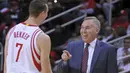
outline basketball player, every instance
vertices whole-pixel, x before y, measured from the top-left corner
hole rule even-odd
[[[4,73],[52,73],[49,56],[51,45],[50,37],[43,32],[38,26],[44,21],[47,16],[48,10],[48,6],[44,0],[32,0],[29,6],[29,14],[30,14],[28,19],[24,22],[18,24],[11,29],[8,33],[6,38],[5,49],[5,60],[4,69]]]

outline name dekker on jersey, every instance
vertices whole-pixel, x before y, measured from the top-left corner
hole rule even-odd
[[[14,38],[22,38],[26,40],[28,39],[30,35],[29,34],[25,32],[17,31],[18,32],[14,32]]]

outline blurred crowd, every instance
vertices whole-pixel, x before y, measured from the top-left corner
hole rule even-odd
[[[72,41],[75,40],[80,39],[80,34],[79,32],[81,23],[83,20],[78,21],[68,26],[62,28],[61,25],[71,20],[84,14],[85,14],[88,16],[96,16],[99,20],[101,24],[101,30],[99,34],[101,36],[97,37],[104,42],[108,42],[112,40],[125,35],[130,34],[130,8],[127,8],[123,6],[123,0],[112,0],[111,4],[110,1],[111,0],[48,0],[49,10],[48,18],[49,18],[62,12],[67,10],[80,4],[83,4],[84,6],[76,10],[66,14],[49,22],[45,23],[45,24],[40,26],[41,29],[45,32],[53,28],[56,30],[48,35],[51,37],[52,43],[52,50],[50,55],[51,57],[52,68],[53,67],[55,66],[55,62],[60,59],[60,55],[62,54],[62,50],[64,50],[67,43]],[[28,8],[29,2],[32,0],[2,0],[4,1],[0,1],[0,41],[4,46],[4,40],[7,33],[9,29],[15,25],[20,22],[23,22],[28,16]],[[123,62],[121,62],[120,64],[120,68],[122,71]],[[129,46],[127,51],[130,55],[130,46]],[[122,49],[119,49],[119,52],[124,49],[120,48]],[[112,14],[111,16],[110,11],[110,9]],[[61,39],[59,41],[59,38],[63,38]],[[122,56],[120,53],[119,56]],[[127,62],[129,61],[130,64],[130,60],[127,61]],[[129,39],[130,41],[130,38],[128,38]],[[125,40],[124,43],[126,42]],[[111,24],[110,22],[111,20]],[[125,48],[125,45],[124,46]]]
[[[52,42],[54,41],[54,47],[55,47],[62,44],[71,37],[79,35],[79,30],[82,20],[76,22],[66,27],[62,28],[59,26],[77,17],[83,15],[81,14],[85,14],[88,16],[95,16],[100,20],[102,27],[102,29],[100,33],[100,39],[103,39],[103,41],[106,41],[110,39],[110,37],[106,39],[103,38],[105,38],[111,33],[115,31],[113,38],[111,37],[113,39],[116,37],[124,35],[130,32],[127,30],[129,23],[129,16],[130,12],[129,8],[123,8],[122,1],[120,0],[112,0],[111,5],[110,7],[110,0],[48,0],[49,10],[48,18],[49,18],[60,13],[69,9],[80,4],[83,4],[84,6],[78,9],[64,15],[60,17],[48,22],[43,25],[40,26],[43,31],[45,32],[53,28],[56,28],[56,30],[49,35],[52,36]],[[28,8],[29,2],[32,0],[4,0],[0,2],[0,33],[1,33],[0,37],[1,37],[0,41],[3,43],[5,36],[6,32],[13,26],[20,22],[23,22],[28,16]],[[64,37],[66,38],[60,41],[62,42],[60,42],[53,38],[58,38],[60,37]],[[104,33],[104,30],[108,30],[109,31],[108,35],[105,31]],[[110,10],[112,11],[112,17],[111,19]],[[120,32],[120,30],[118,32],[118,28],[119,29],[123,30],[123,31]],[[61,35],[63,34],[66,34],[66,36]],[[112,23],[108,23],[111,21],[112,21]],[[118,35],[116,34],[116,33],[118,33]],[[124,31],[124,33],[122,32]],[[120,34],[121,33],[123,34]]]

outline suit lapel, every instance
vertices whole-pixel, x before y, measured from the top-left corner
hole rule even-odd
[[[82,39],[81,42],[79,46],[79,50],[77,50],[80,56],[79,58],[80,60],[79,59],[80,64],[79,62],[80,67],[79,65],[80,69],[81,67],[82,58],[84,47],[84,43]]]
[[[94,52],[91,64],[90,73],[92,73],[94,66],[99,55],[101,49],[100,45],[100,41],[98,40],[97,40]]]

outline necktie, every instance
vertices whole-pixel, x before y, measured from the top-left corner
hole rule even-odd
[[[86,73],[87,69],[88,57],[89,54],[88,49],[89,44],[86,44],[86,47],[85,47],[82,59],[82,68],[81,66],[82,70],[82,73]]]

